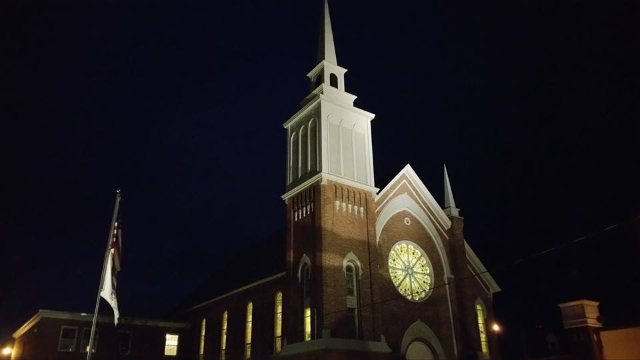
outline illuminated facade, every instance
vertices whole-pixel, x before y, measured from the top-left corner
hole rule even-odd
[[[338,64],[328,6],[325,2],[318,63],[308,74],[310,92],[303,100],[301,109],[284,123],[287,142],[286,190],[283,197],[287,210],[286,261],[284,267],[272,276],[202,302],[186,310],[183,315],[195,325],[207,323],[203,359],[436,359],[499,358],[494,335],[486,331],[492,320],[492,295],[500,289],[463,237],[463,221],[456,207],[446,168],[444,208],[439,205],[409,164],[383,189],[375,187],[371,122],[376,115],[354,106],[355,96],[346,91],[345,69]],[[196,352],[199,345],[194,343],[192,352]]]

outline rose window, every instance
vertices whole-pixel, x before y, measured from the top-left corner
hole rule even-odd
[[[402,241],[393,246],[390,252],[388,262],[389,271],[392,282],[401,295],[411,301],[419,302],[425,299],[430,294],[432,286],[432,272],[429,260],[423,250],[416,244],[406,241]]]

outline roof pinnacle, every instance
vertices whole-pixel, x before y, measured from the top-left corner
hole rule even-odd
[[[449,216],[454,216],[459,217],[459,209],[456,207],[448,174],[447,169],[445,164],[444,167],[444,176],[445,198],[445,203],[444,212]]]

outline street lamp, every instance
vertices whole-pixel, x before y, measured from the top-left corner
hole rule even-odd
[[[8,346],[2,349],[2,355],[7,356],[11,354],[12,352],[12,348]]]
[[[493,323],[492,327],[491,327],[493,331],[497,333],[501,331],[501,327],[497,323]]]

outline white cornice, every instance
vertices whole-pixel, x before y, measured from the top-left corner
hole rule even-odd
[[[286,272],[282,272],[267,278],[260,280],[237,289],[202,303],[195,306],[185,311],[185,312],[190,311],[214,302],[232,295],[243,291],[255,286],[268,282],[286,275]]]
[[[340,183],[360,189],[366,191],[370,192],[374,195],[380,189],[365,184],[335,175],[327,173],[318,173],[318,174],[309,179],[293,188],[280,197],[285,201],[308,187],[312,184],[320,181],[322,184],[326,184],[329,181]]]
[[[486,268],[465,240],[465,250],[468,260],[473,268],[475,276],[479,276],[487,285],[491,294],[496,293],[501,291],[501,289]]]
[[[323,94],[320,94],[320,99],[324,100],[347,111],[351,111],[355,113],[366,117],[370,121],[374,119],[376,115],[370,112],[361,109],[354,106],[345,105]],[[350,94],[345,92],[341,92],[354,97],[355,100],[355,95]]]
[[[286,201],[287,200],[291,197],[295,195],[306,188],[312,184],[321,180],[322,178],[322,173],[318,173],[311,178],[300,184],[296,186],[281,196],[282,199]]]
[[[39,310],[36,314],[15,332],[12,336],[16,338],[20,337],[40,321],[45,318],[91,322],[93,319],[93,314],[68,312],[48,310]],[[124,318],[119,318],[119,324],[128,324],[166,327],[175,328],[189,328],[191,324],[187,323],[160,320],[135,318],[122,317]],[[98,316],[98,322],[113,323],[113,317],[107,316]]]
[[[305,105],[297,112],[284,123],[282,127],[287,128],[291,123],[304,114],[314,105],[318,103],[320,99],[320,97],[319,97],[311,101]]]

